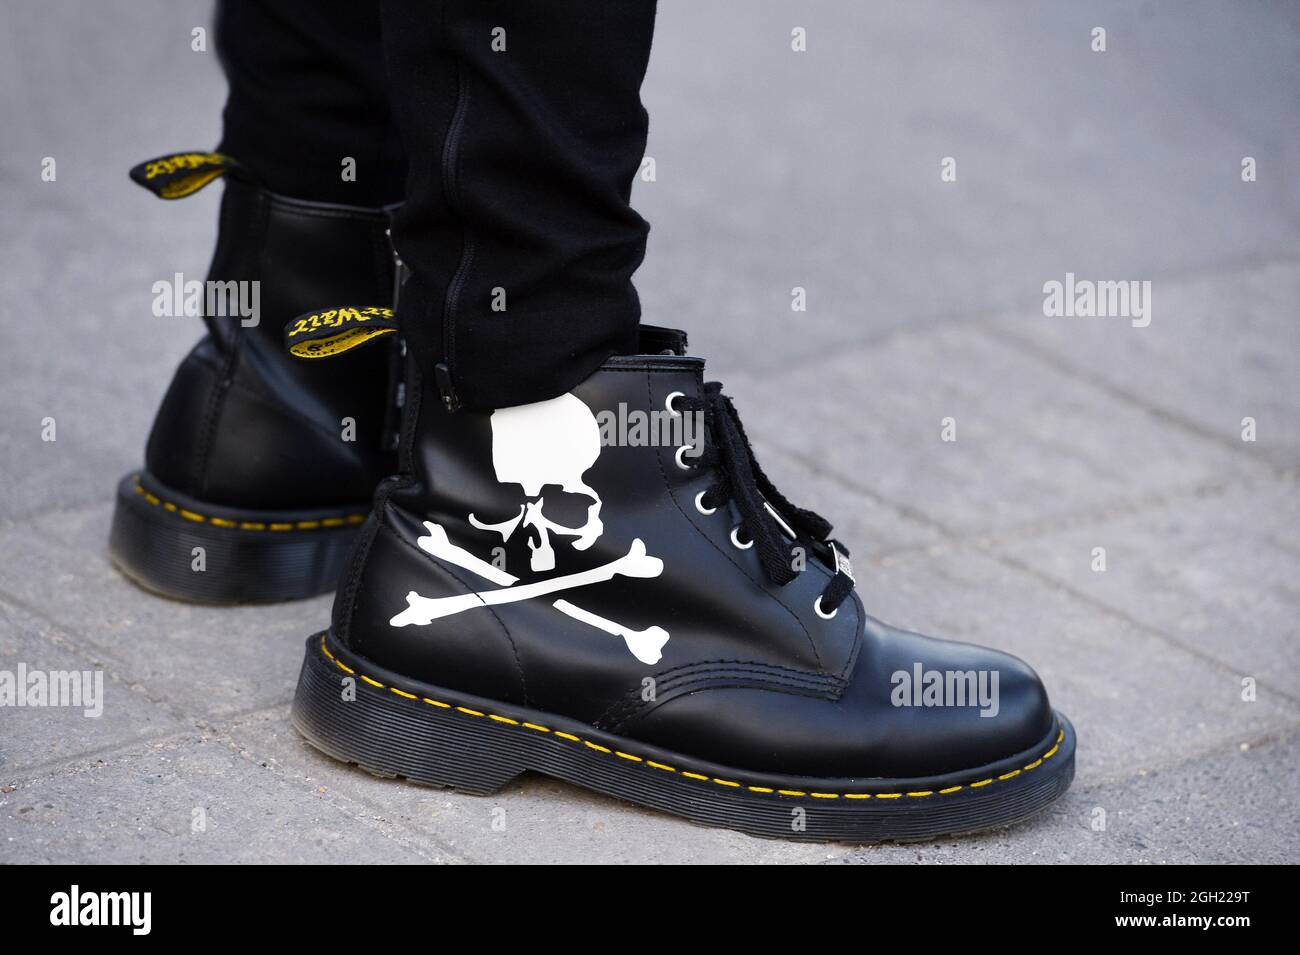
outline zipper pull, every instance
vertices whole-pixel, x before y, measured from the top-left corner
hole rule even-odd
[[[400,289],[405,283],[409,271],[395,248],[393,241],[391,228],[385,230],[394,265],[394,271],[392,301],[392,308],[396,311],[400,295]]]
[[[438,362],[434,368],[434,377],[443,405],[448,412],[456,412],[461,406],[460,399],[456,394],[450,370],[446,362]],[[396,313],[401,288],[410,272],[398,254],[392,239],[392,232],[389,228],[386,232],[394,262],[393,309]],[[400,384],[395,393],[395,404],[399,409],[404,403],[404,384]],[[401,355],[405,356],[405,340],[400,342]]]
[[[445,409],[449,412],[455,412],[461,407],[461,403],[455,391],[450,370],[446,362],[439,362],[434,367],[434,377]]]

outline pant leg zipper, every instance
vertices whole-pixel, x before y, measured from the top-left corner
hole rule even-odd
[[[397,450],[400,445],[402,420],[405,401],[405,368],[406,342],[403,334],[399,331],[396,345],[391,349],[389,379],[389,401],[386,415],[385,432],[390,450]],[[392,296],[392,308],[396,315],[400,296],[400,291],[407,277],[408,271],[393,242],[392,231],[390,227],[386,232],[394,269]]]
[[[457,100],[447,134],[442,157],[442,173],[448,204],[461,221],[463,247],[458,267],[448,287],[444,303],[443,330],[443,360],[434,366],[434,376],[443,404],[448,412],[456,412],[462,405],[456,392],[453,373],[455,342],[455,314],[461,290],[467,276],[474,253],[474,245],[465,224],[460,204],[457,164],[460,139],[468,105],[467,78],[462,64],[457,61]]]

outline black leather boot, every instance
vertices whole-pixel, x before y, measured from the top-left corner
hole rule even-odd
[[[309,638],[293,710],[296,726],[317,748],[372,772],[487,794],[530,770],[701,822],[766,836],[861,841],[925,838],[1011,824],[1045,808],[1067,788],[1074,773],[1075,734],[1028,665],[1007,654],[897,630],[865,614],[843,548],[829,538],[829,524],[784,499],[759,470],[731,402],[703,378],[703,361],[686,355],[681,333],[646,328],[642,355],[613,358],[575,390],[554,400],[487,413],[449,413],[427,392],[407,422],[406,477],[385,482],[336,597],[331,630]],[[703,419],[705,435],[702,444],[689,424]]]
[[[332,589],[378,482],[396,470],[396,354],[392,347],[366,349],[326,362],[302,362],[284,355],[285,322],[307,310],[339,301],[392,303],[395,265],[387,238],[386,211],[293,200],[261,189],[223,155],[196,153],[168,157],[138,166],[131,175],[166,199],[187,195],[221,174],[227,174],[210,282],[259,283],[257,322],[204,312],[208,333],[182,362],[157,414],[147,445],[144,469],[128,474],[119,485],[110,541],[111,558],[129,576],[152,591],[183,599],[216,603],[263,602],[305,597]]]

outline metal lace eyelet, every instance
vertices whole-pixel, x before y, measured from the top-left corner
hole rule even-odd
[[[684,393],[678,391],[674,391],[668,395],[665,401],[665,406],[668,413],[674,417],[680,417],[682,413],[674,408],[674,403],[676,399],[685,397]]]
[[[819,595],[814,604],[814,610],[818,617],[827,620],[833,619],[838,613],[838,608],[828,613],[824,612],[821,605],[821,595]]]
[[[692,450],[692,446],[688,444],[680,446],[675,453],[675,460],[678,467],[684,470],[694,470],[694,465],[687,463],[684,459],[684,455],[688,450]]]
[[[739,538],[740,525],[737,525],[731,532],[731,541],[736,548],[744,550],[751,548],[754,543],[753,539],[742,543]]]
[[[708,491],[701,491],[695,498],[695,507],[699,513],[706,516],[714,514],[717,510],[717,507],[707,508],[703,505],[703,500]]]

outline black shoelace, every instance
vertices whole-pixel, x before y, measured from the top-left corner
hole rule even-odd
[[[690,412],[703,411],[707,435],[703,452],[694,458],[695,466],[711,470],[716,478],[700,498],[700,507],[711,510],[734,500],[741,518],[739,530],[752,540],[766,578],[776,585],[786,585],[798,575],[793,547],[799,543],[835,571],[817,604],[824,617],[832,615],[853,590],[854,582],[847,560],[848,550],[830,537],[832,526],[819,514],[793,505],[779,492],[759,466],[731,399],[721,392],[721,382],[707,382],[702,399],[678,397],[676,407]],[[799,538],[788,543],[780,524],[765,504],[775,510]]]

